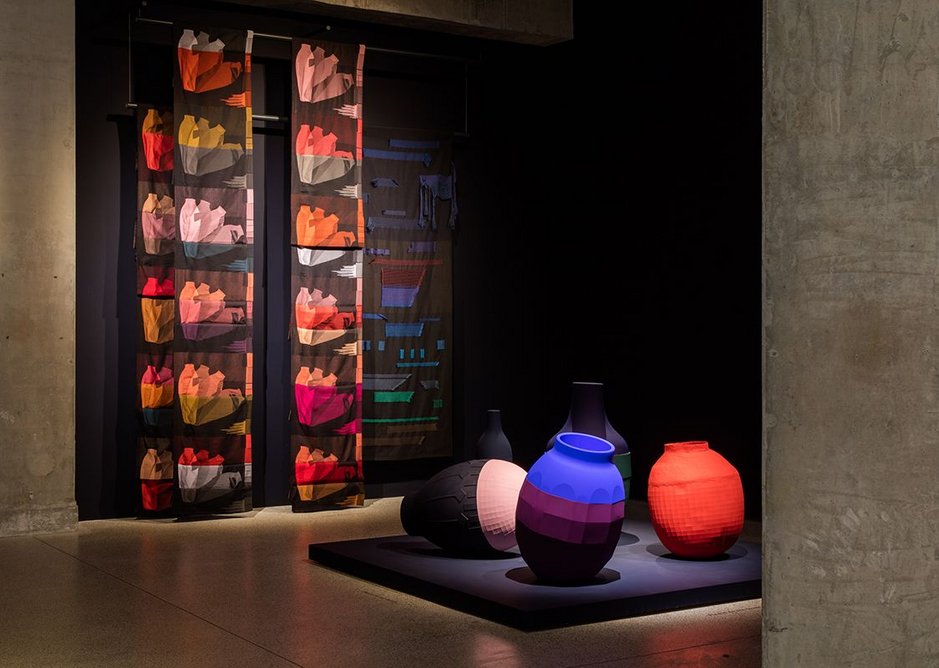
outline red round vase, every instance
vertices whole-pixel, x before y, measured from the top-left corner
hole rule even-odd
[[[689,558],[707,558],[722,554],[734,544],[742,531],[744,518],[744,498],[741,480],[738,471],[724,457],[709,448],[705,440],[665,444],[665,452],[651,469],[648,487],[648,502],[653,526],[660,541],[674,555]]]

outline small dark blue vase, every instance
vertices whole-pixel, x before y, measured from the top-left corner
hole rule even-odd
[[[479,459],[500,459],[511,462],[513,457],[511,445],[502,429],[501,412],[497,409],[489,409],[487,413],[487,425],[485,430],[477,441],[475,457]]]

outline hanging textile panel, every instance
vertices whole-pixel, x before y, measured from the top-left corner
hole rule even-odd
[[[450,456],[452,452],[451,406],[452,402],[452,238],[457,214],[455,180],[451,163],[450,141],[410,131],[383,131],[369,128],[364,138],[364,174],[366,227],[364,317],[364,351],[366,372],[363,381],[364,456],[366,460],[402,460]]]
[[[176,460],[180,512],[237,512],[251,509],[251,444],[250,425],[252,390],[253,208],[250,60],[252,32],[187,29],[176,30],[177,44],[173,117],[176,148],[173,172],[176,215],[176,238],[174,268],[176,311],[172,367],[176,385],[177,407],[174,417],[173,449]]]
[[[176,222],[173,186],[174,149],[173,114],[171,109],[140,106],[137,113],[137,199],[134,243],[137,263],[138,333],[136,376],[138,392],[137,464],[139,473],[141,516],[172,512],[175,474],[172,443],[175,405],[175,385],[173,353],[176,312],[174,273]]]
[[[362,373],[361,336],[363,211],[361,178],[362,148],[362,73],[364,46],[294,39],[292,120],[293,156],[290,206],[291,224],[291,294],[294,305],[291,326],[291,378],[294,401],[291,413],[292,508],[296,511],[363,504],[361,411]]]

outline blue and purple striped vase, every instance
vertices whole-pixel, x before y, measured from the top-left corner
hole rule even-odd
[[[525,478],[516,509],[516,535],[521,556],[540,581],[565,583],[590,580],[610,561],[619,539],[624,516],[625,496],[622,476],[612,461],[615,450],[613,444],[602,438],[575,432],[557,434],[555,445],[536,461]]]

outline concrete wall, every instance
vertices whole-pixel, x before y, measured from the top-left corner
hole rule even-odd
[[[808,2],[800,0],[766,0],[764,114],[765,387],[764,662],[766,666],[939,666],[939,562],[935,558],[939,533],[939,412],[937,372],[937,295],[939,196],[939,4],[931,0],[896,2]]]
[[[0,164],[0,400],[0,535],[74,528],[78,517],[74,497],[74,464],[75,174],[74,8],[70,0],[8,0],[0,4]]]

